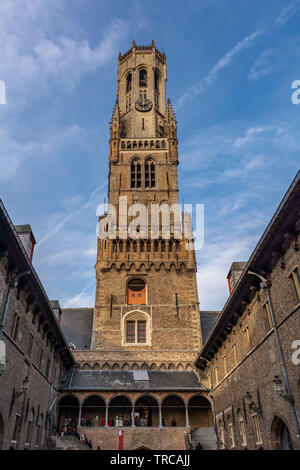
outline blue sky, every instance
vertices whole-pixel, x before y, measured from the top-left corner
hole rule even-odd
[[[187,203],[205,203],[205,245],[197,254],[200,304],[202,310],[221,309],[228,296],[226,276],[232,261],[247,260],[299,168],[299,129],[300,107],[291,103],[292,81],[300,79],[300,0],[200,0],[193,2],[173,1],[64,0],[0,0],[0,80],[5,80],[7,91],[7,105],[0,105],[0,195],[15,225],[30,223],[38,243],[34,257],[34,265],[50,298],[59,299],[63,306],[92,306],[94,302],[96,246],[96,207],[103,202],[107,189],[109,124],[115,100],[118,53],[130,49],[133,38],[137,44],[149,44],[153,38],[159,50],[166,52],[168,72],[167,93],[173,103],[178,121],[180,198]]]

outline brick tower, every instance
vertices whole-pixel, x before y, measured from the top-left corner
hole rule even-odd
[[[109,181],[108,194],[109,203],[116,208],[116,239],[99,240],[96,269],[97,285],[93,331],[92,350],[101,352],[101,361],[106,361],[110,366],[129,367],[135,362],[139,368],[190,369],[201,345],[199,309],[196,278],[195,251],[186,249],[186,241],[180,227],[176,227],[176,218],[171,210],[170,235],[165,239],[162,225],[164,219],[160,215],[159,224],[154,226],[157,231],[153,234],[154,212],[153,207],[164,204],[170,207],[178,204],[178,184],[177,180],[178,148],[176,121],[170,100],[166,102],[165,83],[167,79],[166,56],[156,49],[154,42],[149,46],[138,47],[133,41],[131,49],[123,55],[119,54],[117,98],[110,126]],[[120,225],[120,198],[127,204],[128,226],[135,217],[130,217],[130,206],[136,207],[135,216],[139,216],[138,203],[148,210],[147,222],[139,225],[134,240]],[[182,239],[177,239],[177,228]]]
[[[197,290],[195,253],[190,240],[190,217],[178,211],[178,188],[177,175],[178,155],[177,124],[170,100],[166,101],[165,89],[166,75],[166,56],[156,49],[154,42],[149,46],[138,46],[133,42],[131,49],[123,55],[119,54],[118,69],[117,97],[110,125],[108,212],[100,217],[96,270],[96,292],[90,348],[79,349],[81,342],[77,339],[77,349],[73,351],[78,367],[64,381],[61,394],[59,422],[78,413],[78,421],[96,446],[98,442],[102,449],[115,449],[118,445],[118,433],[124,433],[124,449],[187,449],[186,437],[189,431],[201,427],[203,432],[213,429],[211,407],[209,402],[206,378],[200,377],[194,364],[202,345],[199,307]],[[73,331],[86,331],[90,308],[70,312],[73,319],[68,326]],[[87,344],[86,334],[81,345]]]

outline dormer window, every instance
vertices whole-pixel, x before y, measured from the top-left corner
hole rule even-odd
[[[139,86],[142,87],[147,87],[147,71],[145,69],[141,69],[139,73]]]

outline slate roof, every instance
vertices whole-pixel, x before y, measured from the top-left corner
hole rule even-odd
[[[202,333],[202,338],[203,344],[205,343],[211,332],[217,320],[220,313],[219,311],[200,311],[200,317]]]
[[[60,390],[76,391],[85,390],[118,390],[122,391],[139,390],[150,390],[154,391],[167,390],[181,391],[188,390],[198,391],[205,388],[201,383],[197,374],[193,371],[163,371],[149,370],[148,373],[149,380],[134,380],[134,370],[75,370],[72,374],[71,370],[64,376],[60,386]]]
[[[68,308],[62,309],[62,313],[60,326],[68,342],[68,344],[73,343],[77,350],[86,350],[91,348],[92,330],[93,320],[93,316],[94,308]]]

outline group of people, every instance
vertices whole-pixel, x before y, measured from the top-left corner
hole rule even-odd
[[[77,423],[75,419],[73,418],[69,418],[64,421],[64,423],[59,430],[59,434],[60,436],[71,435],[75,437],[82,442],[92,449],[92,441],[88,439],[86,435],[84,434],[80,435],[78,432],[77,427]]]
[[[69,418],[64,421],[64,423],[59,430],[59,434],[62,436],[67,435],[72,435],[78,438],[80,438],[80,436],[78,432],[77,431],[77,424],[75,419],[73,418]]]
[[[93,448],[92,445],[92,441],[87,438],[86,434],[82,434],[80,439],[82,443],[83,442],[85,444],[91,449]]]
[[[128,427],[132,426],[132,418],[128,416],[129,417],[119,416],[114,417],[109,417],[107,424],[110,427]],[[94,426],[105,426],[106,422],[105,421],[105,416],[99,417],[98,415],[93,418],[89,417],[85,417],[81,418],[81,426],[87,426],[85,427]],[[134,418],[134,425],[143,427],[152,426],[151,416],[148,415],[144,416],[138,413],[135,413]],[[172,427],[177,426],[177,423],[175,417],[172,418],[171,425]],[[162,419],[162,426],[166,426],[164,417]]]

